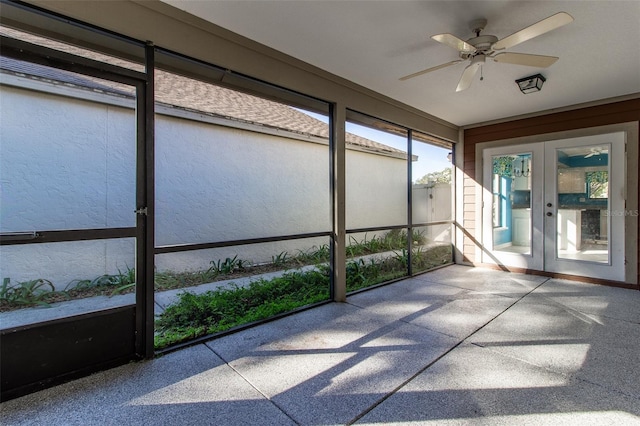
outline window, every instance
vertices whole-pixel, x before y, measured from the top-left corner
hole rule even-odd
[[[502,188],[502,179],[499,174],[494,174],[493,184],[492,188],[493,196],[493,200],[492,219],[494,228],[501,227],[503,226],[502,219],[502,202],[501,198]]]
[[[586,172],[587,192],[588,198],[593,199],[604,199],[608,198],[608,171],[604,170],[599,171],[594,171]]]

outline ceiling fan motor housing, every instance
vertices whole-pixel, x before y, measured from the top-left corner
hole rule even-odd
[[[497,37],[493,35],[483,35],[468,39],[467,42],[468,43],[476,48],[476,52],[469,53],[467,52],[460,52],[460,57],[464,59],[471,57],[480,53],[483,54],[489,54],[493,51],[491,49],[494,43],[498,41]]]
[[[477,66],[482,65],[485,63],[486,57],[484,54],[480,53],[481,54],[476,54],[471,60],[471,65],[475,65]]]

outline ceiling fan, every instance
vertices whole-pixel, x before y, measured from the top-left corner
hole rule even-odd
[[[595,147],[597,148],[590,148],[590,152],[586,155],[585,154],[584,158],[589,158],[593,156],[598,156],[605,152],[605,150],[599,147]]]
[[[485,62],[488,57],[499,63],[505,63],[545,68],[556,62],[558,57],[519,53],[499,52],[565,25],[573,21],[573,17],[565,12],[560,12],[518,31],[500,40],[495,35],[480,35],[487,23],[486,19],[477,19],[470,22],[470,28],[476,35],[466,41],[448,33],[435,35],[430,38],[457,50],[461,59],[456,60],[423,70],[400,78],[401,82],[415,77],[469,60],[470,64],[466,67],[456,88],[456,92],[464,90],[470,86],[477,71]]]

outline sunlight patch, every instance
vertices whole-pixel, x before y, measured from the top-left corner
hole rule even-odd
[[[357,340],[362,337],[362,332],[355,332],[341,331],[333,333],[325,333],[316,330],[307,332],[294,336],[289,336],[285,339],[281,339],[262,345],[254,350],[255,352],[286,351],[303,351],[317,349],[338,349],[351,342]]]
[[[307,353],[293,354],[286,355],[278,354],[271,356],[244,357],[231,363],[233,368],[253,385],[267,395],[273,396],[302,385],[312,380],[317,381],[325,380],[328,384],[338,372],[342,371],[344,365],[350,365],[350,359],[357,354],[353,352],[334,352],[324,353],[311,350]]]
[[[516,415],[494,416],[485,416],[478,418],[429,419],[423,419],[411,421],[403,421],[399,422],[387,421],[383,423],[377,422],[359,422],[358,425],[380,426],[382,424],[389,426],[432,425],[445,426],[449,425],[472,424],[478,423],[487,424],[513,425],[518,424],[538,425],[547,424],[551,425],[560,424],[564,426],[575,425],[579,426],[590,425],[601,425],[605,424],[616,425],[636,425],[640,424],[640,417],[634,415],[623,411],[593,411],[589,412],[572,412],[533,414]]]
[[[410,356],[405,352],[398,352],[396,353],[376,353],[366,357],[335,375],[326,386],[318,391],[314,396],[331,396],[350,395],[380,393],[380,395],[391,390],[406,378],[406,373],[399,371],[397,364],[398,361],[409,362],[405,357]]]
[[[163,405],[218,402],[233,401],[259,400],[264,398],[232,371],[228,366],[224,365],[203,372],[159,388],[133,399],[124,405],[132,406]]]

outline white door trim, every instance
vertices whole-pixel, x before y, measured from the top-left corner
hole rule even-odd
[[[630,142],[626,144],[625,164],[627,173],[626,178],[626,187],[631,190],[626,194],[625,219],[625,256],[626,262],[624,283],[633,284],[638,284],[638,245],[639,225],[637,217],[639,210],[638,184],[640,171],[639,172],[638,156],[640,148],[638,144],[640,130],[638,122],[628,122],[595,127],[532,135],[486,142],[475,144],[475,173],[473,177],[476,185],[475,210],[472,217],[475,221],[474,244],[476,248],[475,260],[482,261],[482,254],[486,249],[481,245],[484,238],[482,197],[483,185],[483,149],[501,147],[512,145],[551,141],[556,140],[618,132],[625,132],[625,140]],[[577,276],[588,276],[580,272]],[[464,212],[465,218],[470,212]]]

